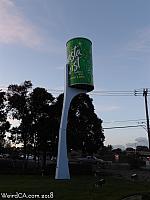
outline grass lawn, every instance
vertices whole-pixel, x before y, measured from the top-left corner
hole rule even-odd
[[[106,178],[106,182],[103,187],[95,188],[93,186],[94,181],[95,183],[95,178],[91,176],[75,176],[69,181],[56,180],[47,176],[43,176],[19,175],[0,175],[0,197],[2,200],[1,193],[7,192],[13,194],[17,192],[25,193],[30,194],[48,194],[52,191],[54,195],[54,199],[61,200],[99,200],[97,199],[106,200],[119,200],[124,197],[130,194],[150,192],[149,183],[143,182],[133,182],[122,180],[123,179]]]

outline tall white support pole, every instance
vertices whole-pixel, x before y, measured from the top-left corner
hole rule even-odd
[[[55,179],[70,179],[70,176],[68,162],[67,150],[66,135],[67,125],[68,117],[68,113],[70,105],[71,102],[74,97],[81,93],[85,93],[88,91],[86,90],[73,88],[68,86],[68,65],[66,65],[65,72],[65,83],[64,100],[62,113],[60,126],[59,133],[58,151],[57,159],[57,163],[56,170]]]

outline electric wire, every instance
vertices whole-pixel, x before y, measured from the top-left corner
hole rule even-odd
[[[112,90],[106,90],[108,91],[100,90],[96,90],[92,92],[90,92],[90,95],[108,96],[143,96],[143,93],[144,89],[137,89],[135,90],[117,90],[119,91],[115,90],[114,91]],[[119,126],[109,127],[105,127],[103,128],[104,130],[115,129],[133,128],[141,127],[143,125],[129,125],[125,126]],[[135,119],[133,120],[127,120],[113,121],[114,124],[115,123],[130,122],[134,122],[145,121],[145,119]],[[64,92],[63,90],[59,89],[47,89],[47,91],[48,91],[55,94],[59,94]],[[0,92],[3,91],[7,91],[8,87],[4,86],[0,86]],[[150,91],[150,88],[145,88],[148,90],[147,95],[148,96],[150,96],[149,89]],[[103,122],[104,123],[112,123],[113,122]]]
[[[135,122],[146,121],[146,119],[131,119],[127,120],[123,120],[109,121],[104,122],[106,121],[102,122],[104,123],[122,123],[131,122]]]
[[[105,90],[107,91],[101,90],[95,90],[89,93],[90,95],[109,96],[123,96],[121,97],[130,96],[143,96],[143,90],[141,89],[137,89],[135,90],[111,90],[113,91],[109,90]],[[61,89],[54,89],[48,88],[50,89],[46,89],[50,92],[55,94],[59,94],[65,92]],[[7,91],[8,87],[4,86],[0,86],[0,91]],[[147,96],[150,96],[150,94],[148,90]]]
[[[117,129],[130,128],[134,128],[141,127],[141,125],[131,125],[127,126],[121,126],[109,127],[105,127],[103,128],[104,130],[109,129]]]

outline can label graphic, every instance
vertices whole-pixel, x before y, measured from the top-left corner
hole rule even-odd
[[[73,87],[82,89],[86,89],[87,91],[91,91],[94,89],[93,80],[93,76],[92,57],[92,42],[89,40],[85,38],[76,38],[69,40],[67,43],[67,59],[69,70],[68,69],[69,73],[68,79],[69,77],[68,83],[70,87]]]

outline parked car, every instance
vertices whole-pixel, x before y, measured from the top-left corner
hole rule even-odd
[[[103,164],[105,161],[101,159],[97,158],[94,156],[85,156],[87,157],[77,158],[78,163],[85,163],[98,164]]]

